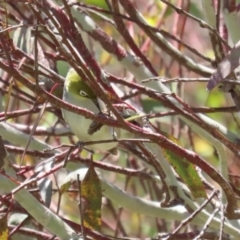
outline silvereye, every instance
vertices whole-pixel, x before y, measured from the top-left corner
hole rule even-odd
[[[66,79],[64,85],[63,96],[63,100],[71,104],[79,107],[84,108],[97,114],[102,112],[100,107],[103,103],[96,95],[87,83],[81,79],[81,78],[73,68],[70,68],[67,74]],[[101,126],[99,129],[91,134],[89,134],[89,128],[93,122],[91,119],[88,119],[81,115],[62,109],[62,113],[65,120],[69,125],[73,133],[79,138],[80,142],[94,141],[107,140],[115,139],[117,133],[121,129],[115,129],[106,125]],[[101,143],[88,145],[87,148],[91,150],[95,150],[108,151],[112,153],[112,154],[116,154],[118,152],[116,150],[117,142],[111,142],[109,143]]]

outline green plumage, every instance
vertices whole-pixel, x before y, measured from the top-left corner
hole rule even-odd
[[[71,68],[68,73],[66,77],[65,83],[64,85],[67,91],[69,91],[74,94],[81,96],[81,91],[85,92],[88,95],[85,97],[92,99],[96,99],[97,97],[88,84],[81,79],[81,78],[73,68]]]

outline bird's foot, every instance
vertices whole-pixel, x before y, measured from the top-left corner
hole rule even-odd
[[[84,149],[91,153],[92,154],[94,154],[94,151],[91,150],[86,147],[85,148],[85,143],[82,141],[78,141],[77,143],[76,141],[76,146],[79,148],[80,152]]]

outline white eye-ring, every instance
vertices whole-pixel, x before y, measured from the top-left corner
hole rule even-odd
[[[80,90],[79,94],[84,97],[88,97],[88,95],[85,91],[81,90]]]

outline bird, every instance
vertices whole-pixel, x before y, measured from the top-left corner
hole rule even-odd
[[[67,74],[65,79],[63,91],[63,95],[62,99],[66,102],[79,107],[84,108],[96,114],[100,114],[103,113],[103,106],[107,107],[102,100],[98,97],[87,83],[87,82],[82,79],[74,69],[75,68],[70,68]],[[64,119],[68,124],[72,132],[78,137],[79,141],[83,143],[90,141],[112,140],[116,140],[120,133],[120,129],[105,125],[103,125],[76,113],[67,110],[62,108],[62,114]],[[109,152],[115,155],[118,153],[117,149],[118,141],[114,141],[112,142],[91,144],[87,145],[87,149],[94,151],[99,150],[105,152]],[[91,128],[95,129],[93,132]]]

